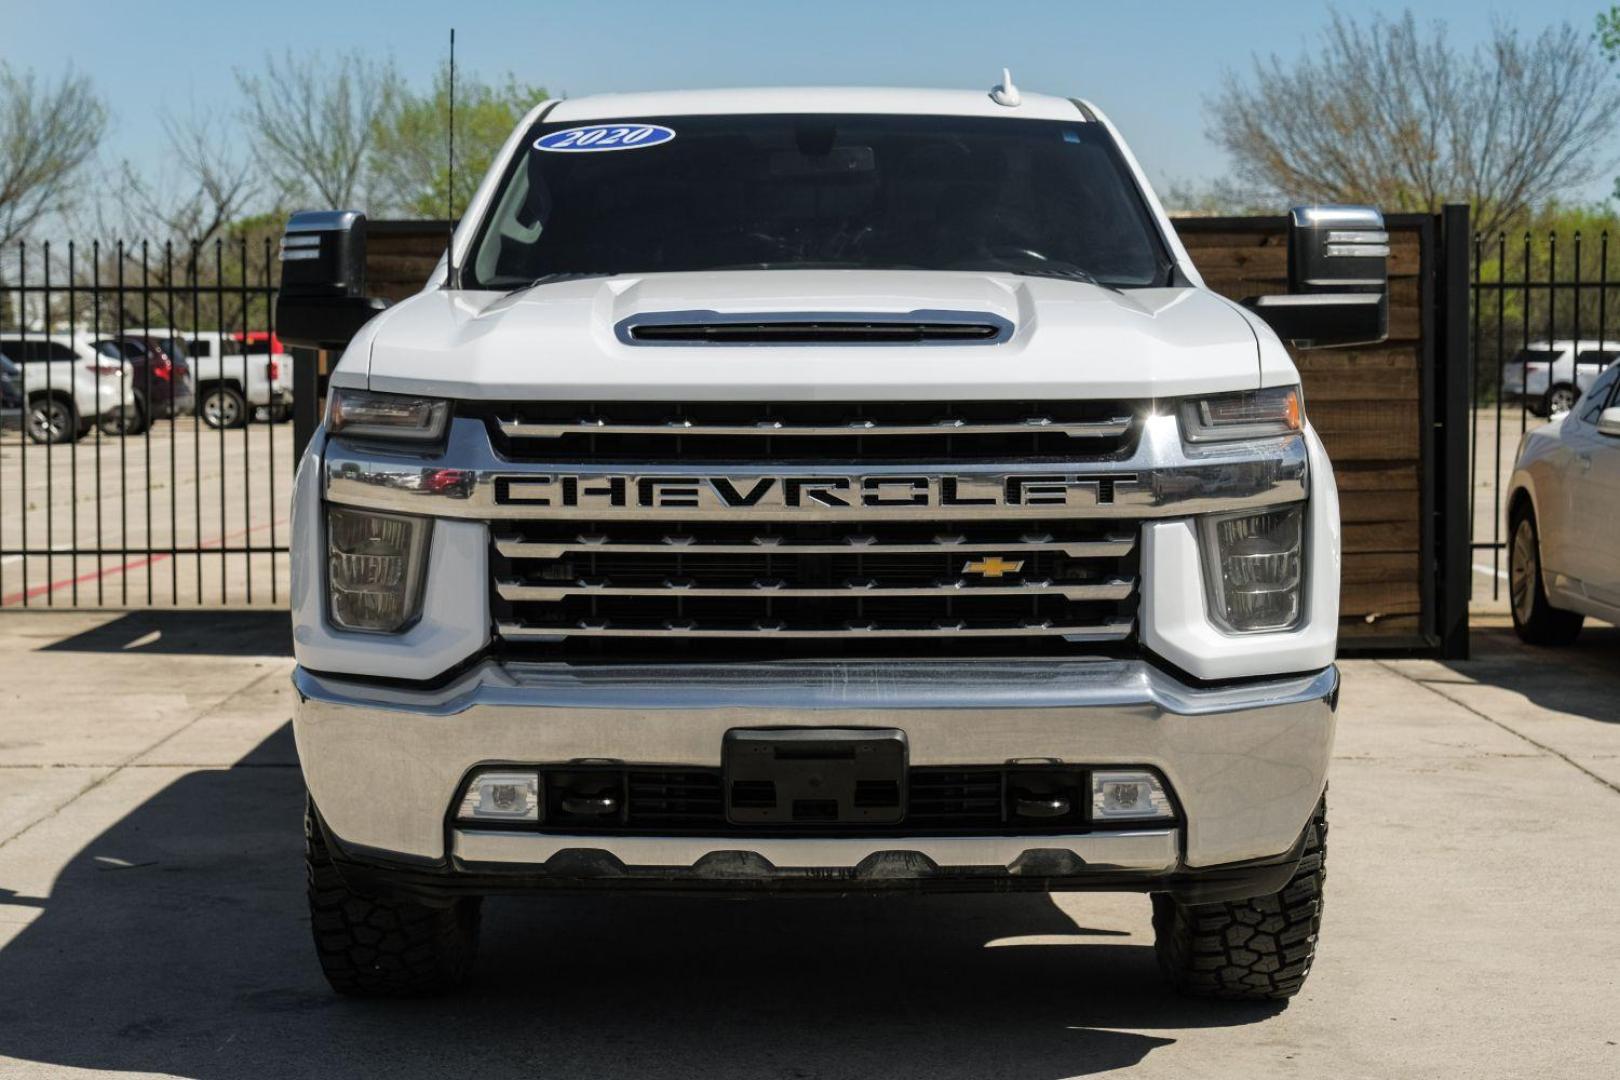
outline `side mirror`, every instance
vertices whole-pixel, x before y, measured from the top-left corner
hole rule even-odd
[[[342,349],[368,320],[388,305],[383,301],[366,296],[366,220],[363,212],[351,211],[307,211],[294,214],[286,226],[281,245],[282,280],[276,306],[276,329],[281,340],[288,345],[320,349]]]
[[[1614,406],[1604,409],[1599,415],[1596,426],[1598,433],[1605,436],[1620,438],[1620,406]]]
[[[1319,348],[1383,342],[1388,334],[1388,236],[1380,211],[1370,207],[1318,206],[1294,208],[1290,214],[1288,260],[1289,294],[1249,298],[1243,302],[1272,327],[1284,341],[1301,348]]]

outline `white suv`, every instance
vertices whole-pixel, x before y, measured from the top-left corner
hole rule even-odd
[[[0,350],[19,366],[24,429],[32,440],[39,443],[60,443],[79,439],[100,419],[136,414],[133,366],[97,352],[91,337],[81,334],[50,336],[42,334],[0,337]]]
[[[1523,400],[1534,415],[1546,417],[1568,412],[1601,372],[1620,357],[1620,341],[1585,339],[1579,341],[1561,339],[1549,342],[1545,340],[1532,342],[1503,364],[1502,393],[1508,400]]]

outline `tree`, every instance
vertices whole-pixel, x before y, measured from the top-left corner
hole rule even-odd
[[[1396,20],[1377,15],[1365,23],[1336,13],[1317,48],[1292,62],[1256,58],[1247,80],[1229,73],[1222,89],[1208,104],[1212,139],[1231,155],[1240,182],[1274,192],[1280,202],[1367,202],[1388,210],[1434,211],[1447,201],[1470,201],[1479,231],[1493,233],[1530,208],[1587,183],[1608,166],[1594,156],[1610,134],[1620,94],[1595,43],[1566,23],[1527,39],[1506,24],[1493,27],[1489,42],[1465,53],[1451,46],[1442,22],[1422,30],[1409,10]]]
[[[371,155],[372,170],[377,188],[377,203],[381,208],[415,217],[456,217],[467,204],[517,122],[548,95],[543,88],[527,86],[508,74],[504,83],[494,85],[459,76],[455,88],[455,191],[450,191],[448,133],[450,95],[448,68],[441,68],[428,95],[401,92],[378,120]]]
[[[378,119],[390,106],[399,87],[392,61],[370,62],[357,53],[344,54],[331,61],[315,52],[299,57],[289,51],[281,62],[270,56],[261,75],[237,70],[237,83],[246,101],[244,120],[256,143],[258,160],[284,201],[337,209],[363,206],[366,193],[365,169]]]
[[[83,171],[96,152],[106,128],[106,110],[88,78],[69,72],[53,85],[40,83],[32,72],[19,74],[0,60],[0,248],[23,237],[46,216],[68,209],[75,198]]]
[[[166,114],[162,120],[174,173],[153,181],[139,175],[127,161],[123,164],[123,193],[120,203],[125,215],[124,230],[130,236],[157,242],[171,241],[180,249],[205,244],[220,236],[243,213],[260,192],[259,170],[253,160],[238,151],[238,144],[214,117],[193,111],[183,119]]]

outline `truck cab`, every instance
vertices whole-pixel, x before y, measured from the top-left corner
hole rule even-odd
[[[307,786],[312,921],[323,970],[339,992],[383,995],[445,990],[473,961],[479,899],[488,893],[660,889],[747,895],[900,890],[1132,890],[1152,896],[1160,960],[1175,987],[1216,997],[1287,998],[1304,982],[1320,925],[1326,782],[1338,694],[1339,517],[1332,468],[1311,423],[1289,349],[1379,340],[1385,332],[1387,236],[1374,209],[1303,207],[1290,216],[1289,292],[1236,303],[1207,290],[1133,156],[1103,114],[1085,101],[1020,92],[1007,76],[993,91],[778,89],[612,95],[541,103],[498,155],[425,289],[390,307],[366,295],[363,214],[339,210],[296,215],[285,234],[277,331],[291,344],[339,350],[325,422],[302,457],[294,500],[295,733]]]

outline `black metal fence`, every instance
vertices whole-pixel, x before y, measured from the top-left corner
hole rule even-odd
[[[0,606],[210,606],[284,603],[287,593],[287,507],[293,464],[292,404],[293,363],[274,336],[275,255],[268,237],[187,246],[114,243],[20,245],[0,255],[0,377]]]
[[[1476,364],[1473,392],[1471,505],[1474,596],[1502,597],[1506,580],[1506,494],[1519,441],[1525,431],[1568,408],[1604,367],[1620,357],[1620,304],[1615,292],[1620,282],[1620,248],[1605,231],[1594,237],[1577,233],[1476,237],[1473,252],[1471,331]]]

